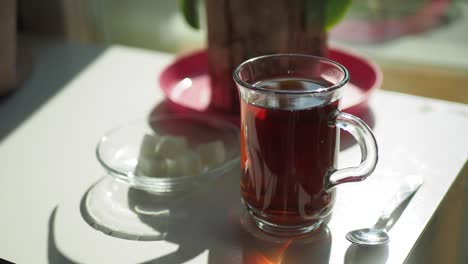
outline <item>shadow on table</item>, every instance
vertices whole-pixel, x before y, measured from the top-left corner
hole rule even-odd
[[[57,93],[72,79],[103,52],[105,48],[87,45],[70,43],[62,41],[40,40],[36,38],[24,38],[20,38],[21,46],[26,46],[21,51],[28,50],[31,54],[32,71],[21,84],[8,94],[0,97],[0,141],[5,137]]]
[[[291,263],[329,263],[332,237],[330,231],[325,223],[318,229],[309,234],[300,237],[292,238],[283,238],[273,237],[266,234],[259,230],[247,212],[241,219],[244,228],[240,233],[240,242],[242,245],[242,261],[237,263],[250,264]]]
[[[221,182],[209,187],[205,190],[190,195],[179,200],[175,200],[166,203],[169,214],[166,222],[148,215],[138,214],[140,220],[161,233],[165,233],[164,240],[178,245],[177,251],[161,257],[145,262],[146,263],[182,263],[193,259],[202,253],[208,251],[208,263],[240,263],[244,264],[265,263],[318,263],[328,263],[331,249],[331,235],[326,225],[313,234],[292,239],[269,236],[259,230],[251,221],[239,200],[239,192],[237,187],[239,183],[238,177],[231,173]],[[143,191],[132,189],[128,192],[129,208],[139,208],[148,213],[154,205],[156,211],[161,211],[161,203],[156,202],[157,198],[153,198]]]
[[[169,264],[182,263],[192,260],[202,254],[207,253],[208,258],[207,263],[227,263],[240,264],[275,263],[281,259],[281,263],[328,263],[330,257],[331,243],[331,235],[326,225],[309,235],[292,239],[288,238],[280,238],[269,236],[259,230],[245,211],[239,199],[239,179],[237,170],[226,174],[220,179],[182,196],[168,197],[153,195],[141,190],[130,188],[127,193],[128,205],[143,223],[161,235],[149,238],[142,238],[146,240],[164,240],[177,245],[177,251],[145,262],[143,263],[162,263]],[[118,232],[106,232],[106,234],[119,238],[141,240],[142,237],[121,236]],[[53,243],[49,243],[54,257],[66,259],[56,248]],[[96,225],[86,222],[92,226],[99,229]]]
[[[73,264],[78,263],[73,261],[64,255],[58,250],[55,239],[55,233],[54,229],[56,213],[58,207],[55,207],[52,212],[49,218],[48,225],[48,244],[47,249],[48,263],[55,264]]]
[[[389,251],[388,245],[384,245],[368,247],[356,245],[352,244],[347,250],[345,255],[345,259],[344,264],[383,264],[387,262]]]

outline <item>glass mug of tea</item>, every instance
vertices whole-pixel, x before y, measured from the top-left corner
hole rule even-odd
[[[269,233],[284,235],[297,235],[309,232],[319,227],[327,215],[331,212],[335,199],[335,186],[341,183],[362,181],[374,171],[378,157],[376,140],[368,126],[360,119],[339,110],[339,103],[344,87],[349,80],[349,74],[345,67],[329,59],[307,55],[293,54],[277,54],[258,57],[245,61],[234,70],[234,79],[239,90],[241,106],[241,190],[242,200],[252,218],[259,228]],[[336,170],[337,156],[339,152],[339,128],[352,134],[360,146],[362,158],[358,166]]]

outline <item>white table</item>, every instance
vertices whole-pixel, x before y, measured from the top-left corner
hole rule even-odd
[[[196,215],[199,222],[208,222],[202,231],[181,226],[179,231],[175,230],[172,241],[135,241],[121,239],[106,235],[87,225],[80,215],[80,202],[86,190],[104,174],[94,155],[95,143],[105,131],[127,120],[146,116],[163,98],[156,81],[160,71],[173,59],[173,55],[121,47],[113,47],[104,51],[101,55],[33,113],[8,135],[0,139],[0,214],[0,258],[20,263],[136,263],[152,261],[157,264],[162,256],[175,252],[179,247],[177,240],[184,244],[184,254],[192,255],[187,263],[215,263],[221,260],[242,264],[242,258],[252,254],[252,245],[246,246],[239,242],[236,224],[238,217],[238,203],[227,204],[225,213],[214,220],[204,211]],[[443,199],[467,162],[468,152],[468,106],[389,92],[377,91],[370,100],[375,120],[374,130],[379,144],[380,160],[375,173],[364,182],[339,186],[335,210],[327,225],[331,236],[325,236],[324,242],[315,247],[312,257],[319,257],[332,263],[356,263],[361,257],[375,256],[373,263],[401,263],[408,257]],[[351,246],[344,236],[348,230],[372,225],[378,218],[383,202],[389,199],[401,179],[408,174],[419,174],[425,177],[425,183],[412,199],[390,232],[392,239],[388,246],[368,251]],[[236,172],[232,172],[219,183],[219,192],[234,196],[238,189]],[[344,151],[340,158],[343,165],[357,163],[359,149],[355,146]],[[184,258],[176,255],[166,263],[178,263]],[[233,222],[226,225],[226,218]]]

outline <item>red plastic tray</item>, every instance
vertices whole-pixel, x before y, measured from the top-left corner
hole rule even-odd
[[[208,72],[208,60],[206,50],[202,50],[177,58],[174,62],[164,69],[159,78],[160,87],[168,99],[168,107],[171,111],[180,112],[203,112],[207,111],[211,97],[210,79]],[[350,74],[350,82],[345,88],[341,102],[341,108],[345,111],[360,116],[367,107],[367,101],[371,93],[381,85],[382,75],[380,68],[374,63],[367,59],[355,54],[343,50],[335,49],[331,49],[327,52],[329,58],[338,62],[345,66],[348,70]]]

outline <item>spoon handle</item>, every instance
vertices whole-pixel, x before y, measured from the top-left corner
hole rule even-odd
[[[411,175],[405,179],[405,181],[398,189],[397,194],[396,192],[390,201],[384,209],[381,216],[381,220],[385,220],[391,217],[393,211],[394,211],[415,192],[416,192],[423,183],[423,178],[418,175]]]

